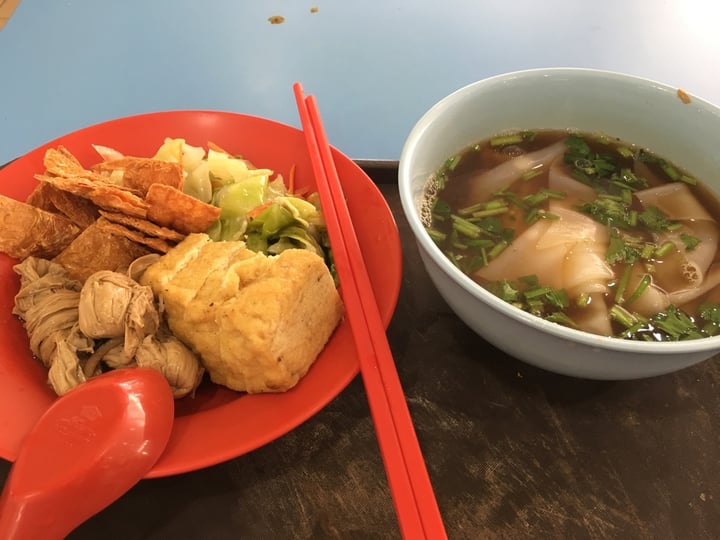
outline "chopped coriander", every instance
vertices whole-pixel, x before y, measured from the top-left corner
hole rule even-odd
[[[565,139],[565,143],[568,148],[568,152],[565,153],[565,162],[572,162],[580,158],[589,156],[591,152],[590,148],[586,141],[581,137],[575,134],[571,134]]]
[[[506,145],[517,144],[523,142],[522,134],[518,133],[514,133],[516,134],[511,134],[494,137],[489,140],[490,147],[508,146]]]
[[[578,208],[580,211],[589,215],[596,221],[612,227],[617,227],[625,229],[629,228],[630,214],[630,208],[621,202],[607,196],[605,197],[599,197],[592,202],[583,204]]]
[[[445,201],[443,199],[437,198],[434,203],[432,209],[432,214],[433,218],[438,220],[443,221],[449,217],[452,212],[450,205]]]
[[[525,291],[525,296],[527,299],[531,299],[542,296],[552,291],[551,287],[534,287]]]
[[[467,216],[474,215],[478,212],[482,212],[488,210],[493,210],[501,208],[507,208],[507,204],[506,201],[499,199],[493,199],[493,200],[486,202],[477,203],[470,206],[459,209],[457,213],[462,216]]]
[[[628,241],[629,237],[614,232],[610,237],[608,248],[605,258],[609,264],[613,264],[621,262],[632,264],[643,256],[639,247],[634,245]]]
[[[579,329],[578,325],[566,314],[562,312],[558,311],[550,314],[546,318],[546,320],[569,327],[575,329]]]
[[[471,258],[467,267],[467,273],[473,273],[479,269],[487,264],[485,258],[480,255],[476,255]]]
[[[496,207],[477,211],[472,214],[473,217],[484,217],[500,215],[509,212],[510,208],[506,206],[502,206]]]
[[[493,247],[488,253],[488,259],[492,259],[498,256],[508,245],[508,243],[504,241],[502,241],[493,246]]]
[[[630,328],[637,324],[638,320],[636,316],[628,310],[617,304],[615,304],[610,308],[609,312],[611,319],[617,322],[626,328]]]
[[[527,181],[538,176],[542,174],[542,167],[540,166],[529,170],[522,173],[520,177],[522,181]]]
[[[516,285],[508,280],[502,280],[489,283],[487,288],[494,294],[503,300],[512,303],[517,302],[520,298],[520,292]]]
[[[431,228],[426,228],[426,231],[433,241],[439,244],[443,242],[446,239],[447,235],[435,229]]]
[[[545,211],[543,210],[538,210],[538,217],[542,219],[547,219],[554,220],[561,219],[559,218],[561,217],[554,213]]]
[[[435,188],[438,192],[442,191],[447,186],[448,178],[446,173],[444,170],[435,175],[432,182]]]
[[[650,284],[651,282],[651,277],[649,274],[645,274],[641,279],[637,286],[625,303],[626,305],[630,305],[642,295]]]
[[[649,164],[659,163],[660,160],[652,153],[645,149],[640,149],[637,154],[637,157],[639,161]]]
[[[632,265],[626,265],[616,286],[615,297],[615,301],[618,305],[624,303],[624,297],[631,274],[632,270]]]
[[[473,239],[467,239],[465,242],[468,248],[489,248],[494,245],[494,241],[490,239],[486,238],[475,238]]]
[[[655,251],[655,257],[658,259],[662,259],[671,253],[676,247],[674,243],[670,241],[666,241],[658,247]]]
[[[475,238],[479,237],[482,232],[481,228],[475,224],[461,217],[456,215],[452,215],[451,218],[453,222],[453,229],[459,233],[467,236]]]
[[[457,214],[461,216],[467,216],[471,215],[475,212],[486,208],[488,203],[480,202],[482,203],[477,203],[470,206],[461,208],[457,210]]]
[[[702,303],[699,308],[699,312],[702,319],[709,322],[720,325],[720,304],[716,303]]]
[[[702,328],[702,332],[708,336],[717,335],[720,331],[720,304],[716,303],[702,303],[699,308],[700,317],[705,323]]]
[[[453,171],[457,167],[460,162],[462,158],[462,154],[458,154],[448,159],[445,165],[446,169],[449,171]]]
[[[643,246],[640,255],[642,259],[648,260],[653,256],[655,249],[653,244],[648,243]],[[653,271],[649,268],[647,268],[648,272],[649,272]]]
[[[526,275],[519,278],[519,281],[526,285],[528,287],[535,287],[539,286],[539,280],[537,276],[538,275],[531,274],[533,275]]]
[[[498,147],[521,143],[525,141],[531,141],[535,138],[536,134],[534,131],[526,131],[528,130],[496,136],[490,139],[489,143],[491,147]]]
[[[660,162],[660,167],[667,175],[672,181],[676,181],[680,180],[681,176],[680,172],[676,168],[666,161],[662,160]]]
[[[659,209],[658,207],[650,205],[643,209],[638,216],[640,222],[652,232],[658,232],[672,230],[681,224],[670,220],[669,220],[666,214]]]
[[[674,305],[670,305],[666,312],[657,314],[650,319],[655,327],[663,331],[670,340],[677,340],[697,338],[703,337],[694,322],[689,316]]]
[[[692,251],[700,244],[700,239],[694,236],[684,233],[682,233],[678,236],[685,246],[685,251]]]

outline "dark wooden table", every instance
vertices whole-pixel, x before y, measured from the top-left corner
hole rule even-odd
[[[449,536],[453,539],[507,538],[638,539],[720,539],[720,362],[716,359],[671,375],[639,381],[605,382],[579,380],[544,372],[519,362],[488,345],[457,318],[438,295],[423,268],[402,213],[393,168],[373,167],[368,171],[379,184],[396,217],[404,247],[404,273],[398,307],[387,331]],[[361,380],[357,379],[328,406],[293,432],[251,453],[213,467],[173,477],[142,481],[122,498],[73,532],[70,539],[256,539],[397,538],[399,534]],[[0,461],[0,478],[3,482],[11,465]]]

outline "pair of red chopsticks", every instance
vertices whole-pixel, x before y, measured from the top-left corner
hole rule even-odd
[[[349,213],[316,102],[313,96],[305,97],[301,84],[295,83],[293,88],[318,190],[345,306],[359,358],[361,372],[402,535],[409,539],[443,539],[447,537],[397,372],[371,284]]]

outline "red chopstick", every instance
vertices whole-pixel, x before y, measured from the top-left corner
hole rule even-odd
[[[315,177],[345,306],[359,358],[360,368],[401,532],[405,539],[443,539],[447,537],[423,456],[419,445],[369,278],[317,106],[313,96],[305,97],[300,83],[295,83],[293,88]]]

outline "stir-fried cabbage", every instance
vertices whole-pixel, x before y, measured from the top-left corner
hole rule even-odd
[[[316,193],[304,199],[288,192],[282,176],[269,169],[257,168],[247,160],[212,147],[207,150],[190,145],[184,139],[176,138],[167,138],[155,154],[156,159],[180,163],[184,172],[183,192],[222,209],[220,217],[207,232],[214,241],[244,240],[250,249],[268,254],[276,254],[288,248],[308,249],[328,259],[328,243]]]

